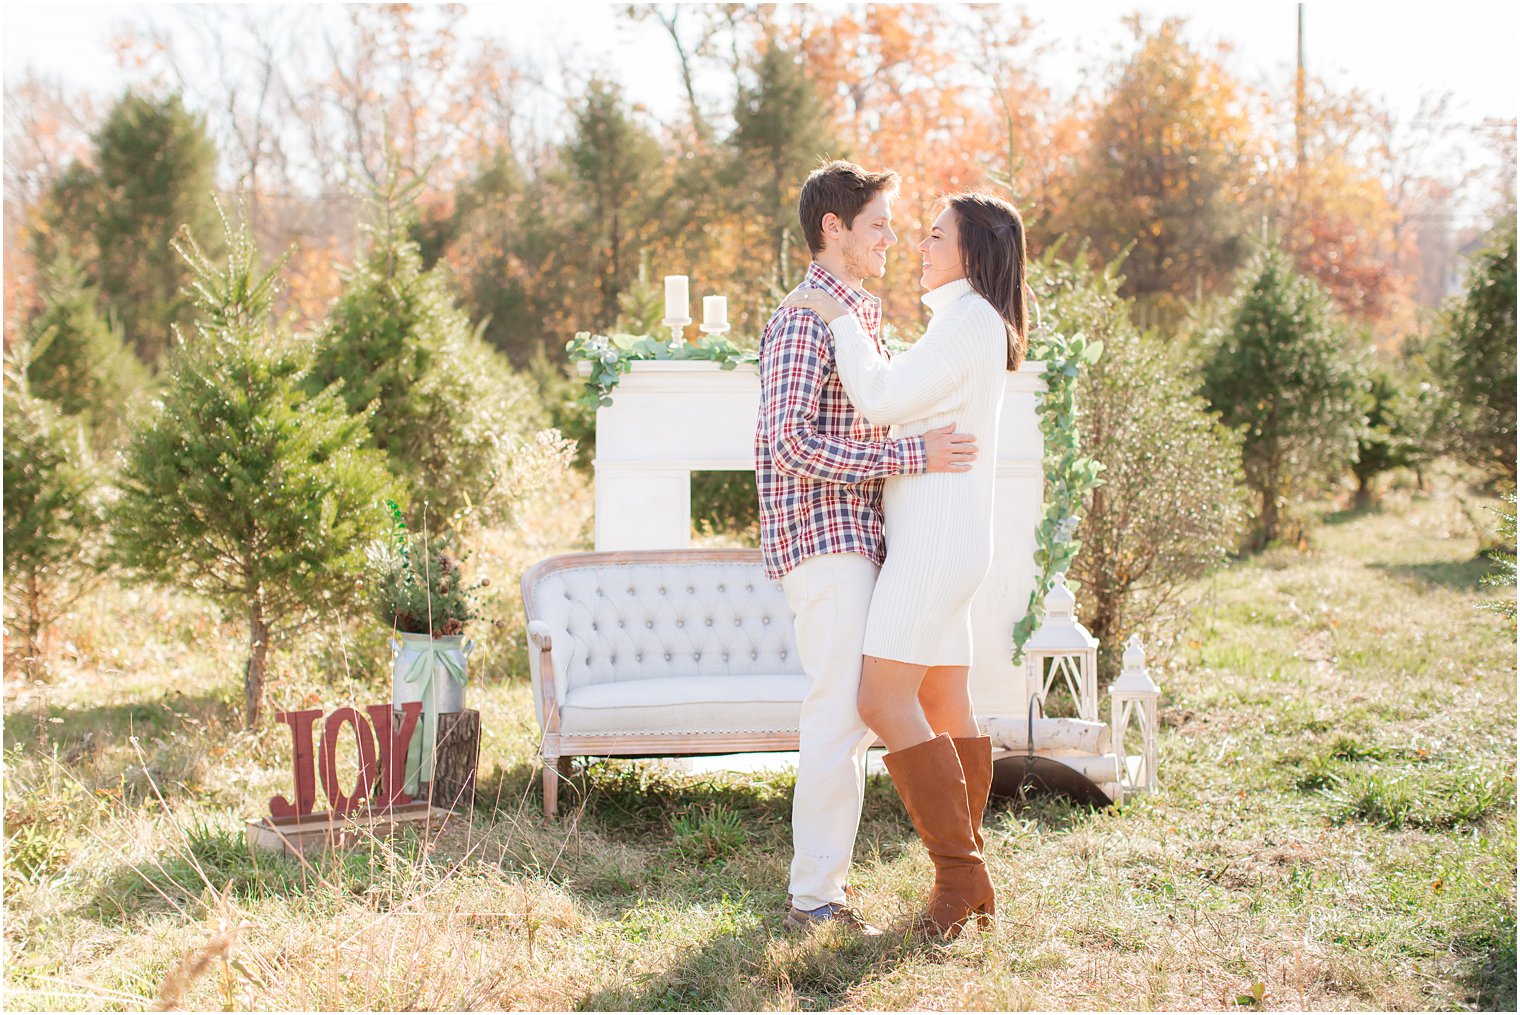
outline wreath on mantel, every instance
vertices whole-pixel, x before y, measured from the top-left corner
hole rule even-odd
[[[1100,482],[1101,463],[1081,453],[1076,390],[1082,369],[1098,361],[1104,348],[1101,341],[1089,342],[1081,332],[1067,336],[1045,326],[1035,326],[1031,335],[1029,359],[1045,362],[1046,391],[1039,401],[1039,424],[1044,440],[1045,507],[1037,531],[1034,559],[1038,575],[1023,618],[1013,627],[1014,661],[1021,661],[1023,648],[1044,618],[1044,601],[1055,575],[1067,572],[1082,543],[1075,537],[1087,496]],[[727,370],[758,361],[758,353],[720,337],[710,335],[695,343],[681,342],[673,350],[670,342],[646,335],[577,333],[567,345],[570,360],[591,365],[581,405],[611,406],[611,392],[636,361],[710,361]],[[891,352],[906,349],[906,345],[889,337],[886,344]]]

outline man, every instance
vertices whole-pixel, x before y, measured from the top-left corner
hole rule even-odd
[[[976,456],[975,436],[954,433],[954,424],[918,437],[893,440],[887,427],[869,424],[852,407],[835,370],[832,333],[815,313],[784,307],[771,317],[760,342],[761,403],[756,436],[756,465],[761,515],[761,544],[768,576],[780,579],[796,619],[797,645],[811,686],[802,706],[798,771],[793,808],[794,856],[790,874],[791,903],[785,927],[796,930],[832,920],[864,934],[878,934],[845,901],[845,885],[863,802],[866,750],[874,739],[857,712],[862,646],[873,587],[885,553],[881,496],[884,476],[965,470]],[[884,275],[886,249],[897,241],[891,227],[891,201],[898,183],[894,172],[872,173],[848,162],[834,161],[813,171],[802,188],[798,214],[813,260],[799,288],[816,286],[845,304],[880,348],[880,300],[864,290],[864,280]]]

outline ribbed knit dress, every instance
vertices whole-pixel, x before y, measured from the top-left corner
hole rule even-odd
[[[919,474],[887,478],[883,495],[886,558],[875,587],[863,650],[866,655],[924,665],[969,666],[972,658],[970,603],[991,564],[998,433],[1007,366],[1007,330],[998,312],[963,279],[938,287],[921,297],[933,314],[928,330],[910,349],[886,361],[851,313],[833,321],[837,366],[843,386],[857,409],[870,423],[891,425],[894,437],[916,436],[954,421],[957,432],[976,436],[978,456],[968,472]]]

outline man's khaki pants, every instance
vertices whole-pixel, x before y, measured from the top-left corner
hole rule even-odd
[[[801,708],[800,749],[793,809],[794,858],[790,870],[790,888],[795,908],[807,910],[844,901],[844,887],[856,837],[864,794],[866,750],[875,739],[858,714],[857,702],[866,622],[879,566],[860,554],[833,554],[807,558],[781,580],[788,602],[796,617],[796,641],[810,688]]]

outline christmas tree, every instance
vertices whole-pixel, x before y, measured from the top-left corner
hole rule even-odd
[[[308,391],[309,348],[274,331],[271,317],[278,269],[260,273],[254,240],[243,226],[225,226],[228,253],[224,267],[213,263],[186,233],[176,245],[192,271],[197,337],[178,351],[157,417],[131,441],[121,482],[122,495],[113,513],[113,534],[121,561],[141,577],[206,595],[230,616],[246,618],[249,643],[244,679],[246,724],[251,729],[259,722],[269,645],[316,617],[349,607],[359,591],[366,544],[385,533],[386,519],[381,501],[392,492],[382,456],[372,450],[364,416],[351,414],[336,390]]]

